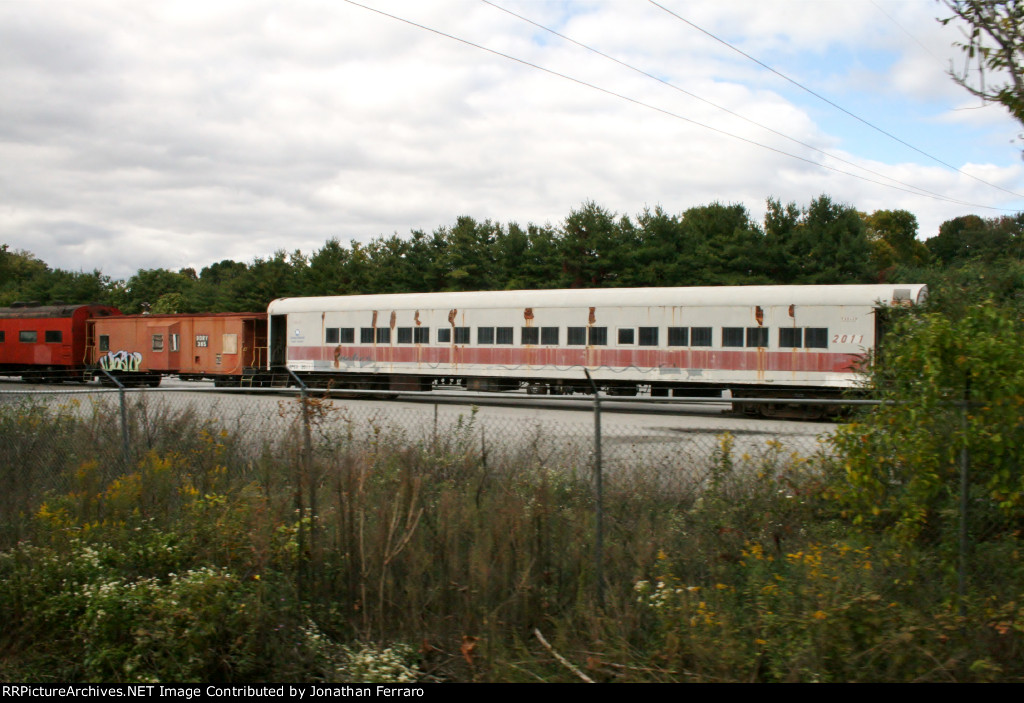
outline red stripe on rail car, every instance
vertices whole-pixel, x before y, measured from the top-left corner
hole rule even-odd
[[[487,347],[401,345],[332,346],[294,346],[288,348],[288,360],[294,360],[338,362],[337,368],[346,370],[357,363],[447,365],[478,365],[511,368],[586,366],[590,367],[654,369],[661,368],[788,372],[851,372],[863,358],[857,354],[795,350],[770,351],[765,349],[737,350],[684,349],[674,350],[640,349],[607,349],[588,347],[561,348],[496,346]]]

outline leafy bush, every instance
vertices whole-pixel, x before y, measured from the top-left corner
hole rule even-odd
[[[961,450],[969,451],[969,497],[973,539],[982,540],[1021,528],[1024,517],[1024,474],[1021,470],[1024,445],[1024,326],[1016,314],[993,304],[968,306],[957,318],[938,310],[900,316],[886,339],[887,345],[873,372],[875,385],[889,403],[870,410],[837,431],[834,442],[841,458],[845,480],[836,481],[835,494],[853,520],[872,529],[888,528],[901,540],[949,541],[957,528]]]
[[[711,458],[679,454],[673,473],[708,471],[682,489],[644,467],[609,484],[605,497],[604,603],[595,598],[594,505],[584,457],[553,451],[539,437],[523,452],[486,451],[474,414],[419,440],[378,415],[364,421],[323,401],[316,405],[309,445],[296,429],[304,413],[281,413],[290,433],[280,442],[254,444],[194,415],[133,407],[130,458],[125,461],[115,423],[55,407],[0,407],[0,442],[27,461],[36,454],[54,463],[48,472],[38,465],[7,519],[8,550],[0,553],[0,617],[12,624],[0,636],[0,676],[8,680],[126,681],[577,680],[581,673],[606,681],[1016,680],[1024,677],[1024,602],[1020,589],[1024,568],[1011,514],[976,484],[979,505],[989,505],[1002,528],[976,547],[975,562],[990,573],[955,610],[943,581],[949,572],[946,552],[918,539],[896,544],[884,533],[850,531],[832,496],[863,525],[895,525],[894,514],[859,508],[845,475],[831,475],[829,444],[812,456],[795,454],[774,440],[757,447],[722,434]],[[950,499],[941,493],[927,506],[941,517]],[[894,493],[909,479],[890,479]],[[44,440],[60,436],[62,452]]]

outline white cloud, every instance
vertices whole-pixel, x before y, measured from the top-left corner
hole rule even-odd
[[[312,251],[333,235],[344,241],[449,225],[461,214],[507,222],[557,222],[586,199],[630,216],[656,203],[673,212],[714,201],[743,203],[758,216],[768,195],[805,204],[822,192],[864,210],[903,207],[917,213],[926,237],[947,217],[981,209],[943,204],[840,175],[346,3],[304,2],[169,3],[88,0],[81,2],[0,4],[0,197],[0,241],[32,251],[52,265],[125,277],[141,267],[203,266],[226,257],[244,261],[282,249]],[[833,77],[838,102],[857,110],[865,90],[884,95],[890,114],[865,116],[906,125],[908,141],[924,135],[957,148],[953,160],[978,162],[977,172],[1011,189],[1021,181],[1012,121],[987,111],[946,111],[966,99],[931,55],[867,2],[668,2],[664,4],[764,60],[815,77]],[[510,8],[722,106],[823,149],[845,148],[854,162],[863,137],[823,119],[832,112],[789,85],[655,7],[641,2],[538,3],[507,1]],[[458,0],[425,3],[366,0],[370,5],[635,100],[817,162],[824,158],[477,1]],[[971,203],[1020,206],[1019,201],[918,157],[878,158],[875,133],[870,168]],[[930,3],[880,3],[938,56],[950,56]],[[855,66],[832,61],[861,51]]]

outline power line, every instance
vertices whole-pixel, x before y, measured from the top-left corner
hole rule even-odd
[[[986,181],[978,177],[968,173],[918,148],[846,109],[834,102],[745,52],[721,38],[715,35],[665,7],[654,0],[647,0],[653,5],[688,25],[788,82],[872,129],[924,156],[944,166],[979,182],[1002,191],[1019,198],[1024,198],[1023,195]]]
[[[917,189],[913,190],[878,181],[861,175],[833,167],[723,130],[596,85],[533,63],[408,19],[350,0],[343,0],[348,4],[432,33],[546,73],[608,95],[702,128],[805,163],[874,184],[908,193],[914,195],[983,209],[1011,211],[1009,209],[972,203],[938,195],[931,195]]]
[[[922,42],[912,33],[908,30],[873,0],[869,0],[870,4],[881,14],[885,16],[888,20],[903,32],[913,41],[918,44],[924,52],[928,53],[933,58],[937,60],[941,60]]]
[[[672,83],[554,30],[488,0],[480,1],[575,45],[587,50],[626,68],[724,112],[746,122],[808,149],[840,162],[900,185],[918,191],[922,194],[929,195],[967,205],[973,205],[972,203],[956,200],[935,192],[905,182],[843,158],[760,123],[734,111],[684,89]]]

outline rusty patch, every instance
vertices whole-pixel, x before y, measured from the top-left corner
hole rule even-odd
[[[392,330],[396,327],[396,322],[397,316],[396,311],[392,311],[390,317],[390,325],[389,325]]]
[[[588,324],[592,325],[596,323],[595,307],[590,307],[589,310]]]
[[[416,310],[414,316],[414,321],[416,325],[417,326],[421,326],[422,324],[419,316],[420,314],[418,310]]]
[[[755,306],[755,316],[758,326],[763,326],[764,313],[762,308],[759,306]]]
[[[378,313],[377,311],[373,311],[372,316],[372,326],[375,330],[377,326],[378,317]]]
[[[334,350],[333,353],[334,359],[333,364],[334,368],[340,368],[340,357],[342,352],[342,348],[339,344]]]
[[[451,309],[448,315],[448,321],[450,325],[454,327],[455,321],[457,314],[457,309]]]
[[[524,308],[524,319],[527,323],[531,322],[534,318],[534,314],[532,308]]]
[[[790,304],[788,309],[788,313],[790,317],[795,319],[795,306],[794,304]]]

